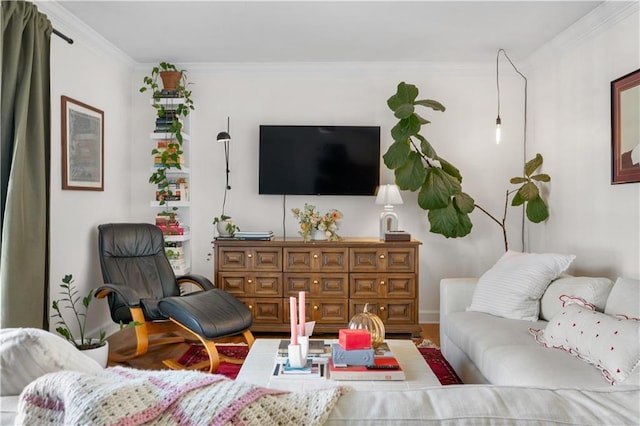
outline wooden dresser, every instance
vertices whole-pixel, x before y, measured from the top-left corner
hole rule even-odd
[[[419,248],[420,242],[415,240],[404,242],[386,242],[368,238],[346,238],[337,242],[318,241],[304,242],[298,238],[283,240],[262,241],[240,240],[216,240],[214,244],[214,279],[216,286],[236,296],[249,307],[253,315],[252,331],[273,332],[289,332],[289,296],[298,296],[299,291],[306,291],[306,321],[316,321],[315,333],[334,333],[341,328],[346,328],[351,317],[363,310],[365,303],[369,303],[369,311],[375,313],[383,320],[387,333],[421,333],[418,321]]]

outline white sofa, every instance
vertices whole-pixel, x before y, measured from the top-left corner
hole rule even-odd
[[[528,329],[544,329],[561,308],[558,301],[559,295],[566,294],[587,299],[595,305],[598,310],[611,315],[623,313],[630,317],[640,318],[640,285],[638,280],[618,279],[614,286],[609,279],[562,276],[550,284],[542,297],[540,305],[540,319],[536,321],[508,319],[485,313],[466,310],[471,305],[478,278],[443,279],[440,284],[440,337],[442,353],[458,374],[465,384],[488,384],[510,386],[595,389],[612,387],[597,367],[560,349],[548,348],[537,342]],[[636,367],[631,375],[614,386],[618,388],[623,386],[640,387],[640,368]],[[631,335],[628,343],[637,345],[640,335]]]

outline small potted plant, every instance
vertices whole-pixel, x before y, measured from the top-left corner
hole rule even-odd
[[[103,367],[106,366],[108,355],[108,344],[105,331],[100,331],[99,338],[91,338],[86,335],[86,321],[88,308],[93,298],[93,289],[86,296],[82,298],[78,295],[78,291],[74,285],[73,275],[69,274],[64,276],[60,285],[62,298],[52,302],[52,307],[55,312],[51,317],[58,318],[56,331],[71,343],[77,348],[100,363]],[[65,308],[71,310],[73,314],[73,320],[78,324],[79,335],[74,335],[71,330],[69,324],[62,314],[61,308]]]
[[[74,285],[73,275],[69,274],[63,277],[60,283],[62,299],[52,301],[52,307],[55,312],[51,317],[58,318],[56,325],[56,331],[77,348],[95,360],[104,367],[106,367],[108,358],[108,342],[106,339],[106,332],[101,330],[98,338],[91,338],[86,335],[86,320],[88,309],[93,299],[93,289],[84,297],[81,299]],[[71,331],[69,324],[62,314],[61,308],[71,309],[73,315],[73,319],[78,325],[79,335],[74,335]],[[133,327],[141,324],[135,321],[132,321],[127,324],[120,323],[120,329],[127,327]]]
[[[219,217],[214,217],[213,224],[216,225],[216,228],[220,237],[232,237],[235,233],[241,229],[231,221],[231,217],[223,214]]]

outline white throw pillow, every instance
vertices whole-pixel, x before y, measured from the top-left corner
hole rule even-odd
[[[0,396],[19,395],[25,386],[41,376],[48,373],[64,370],[70,370],[88,373],[100,373],[103,369],[97,362],[84,354],[73,345],[60,336],[40,329],[30,328],[8,328],[0,330]]]
[[[563,304],[559,296],[566,295],[574,297],[578,297],[595,306],[596,311],[603,312],[606,304],[609,293],[613,284],[611,280],[607,278],[583,277],[576,277],[564,275],[552,281],[542,296],[540,306],[540,319],[548,321],[561,311]]]
[[[640,280],[619,277],[616,281],[609,294],[604,312],[610,315],[621,315],[630,318],[640,319]]]
[[[536,340],[545,346],[563,350],[596,366],[602,373],[606,380],[613,384],[624,381],[640,363],[640,321],[614,317],[594,310],[594,306],[587,303],[581,299],[562,296],[565,307],[552,319],[544,330],[530,329]]]
[[[540,300],[549,283],[567,269],[575,257],[571,255],[551,254],[531,254],[508,251],[497,261],[495,265],[481,276],[475,288],[471,304],[467,310],[482,312],[506,318],[534,321],[538,320]]]

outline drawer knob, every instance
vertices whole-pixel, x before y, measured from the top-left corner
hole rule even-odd
[[[314,284],[318,284],[320,282],[318,280],[314,280],[313,282]]]
[[[320,308],[316,305],[314,305],[313,309],[316,310],[318,310]]]
[[[316,255],[315,253],[313,256],[314,259],[317,259],[318,257],[317,253]]]
[[[379,256],[381,258],[379,259],[384,259],[385,257],[385,255],[383,254]]]
[[[252,279],[248,279],[247,281],[248,283],[252,283],[254,281]]]
[[[383,307],[382,305],[379,309],[381,310],[379,311],[384,311],[385,309],[384,305]]]
[[[247,256],[248,258],[252,258],[252,254],[250,252]]]
[[[385,285],[385,281],[383,280],[381,280],[380,283],[380,285]]]
[[[254,307],[251,305],[249,305],[248,308],[251,309]]]

